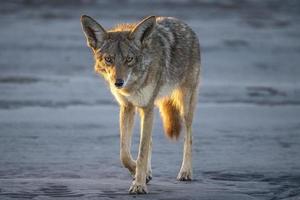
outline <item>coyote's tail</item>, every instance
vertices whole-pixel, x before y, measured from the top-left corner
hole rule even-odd
[[[159,108],[162,119],[165,133],[165,135],[171,139],[176,139],[176,141],[179,137],[181,129],[181,123],[180,112],[171,100],[165,100],[161,102],[160,101]]]

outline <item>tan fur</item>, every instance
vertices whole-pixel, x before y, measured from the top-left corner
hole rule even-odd
[[[131,144],[132,128],[133,130],[134,121],[135,107],[130,104],[126,105],[122,105],[120,109],[120,157],[121,161],[125,167],[129,169],[130,173],[134,176],[135,173],[136,163],[132,158],[131,153],[130,155]]]
[[[166,136],[170,138],[171,139],[178,139],[181,131],[181,122],[180,113],[173,101],[167,98],[168,99],[163,99],[159,104],[159,110],[162,118],[164,129]]]

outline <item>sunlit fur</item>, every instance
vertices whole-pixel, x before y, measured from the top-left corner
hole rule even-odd
[[[161,115],[163,122],[164,129],[165,133],[168,137],[178,139],[181,129],[181,120],[180,113],[178,107],[175,105],[176,101],[175,103],[176,100],[168,98],[163,98],[158,104]]]

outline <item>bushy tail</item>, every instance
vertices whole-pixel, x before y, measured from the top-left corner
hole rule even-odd
[[[176,139],[176,141],[179,137],[181,129],[181,120],[179,111],[176,107],[171,100],[164,100],[159,104],[159,108],[163,123],[165,134],[165,135],[171,139]]]

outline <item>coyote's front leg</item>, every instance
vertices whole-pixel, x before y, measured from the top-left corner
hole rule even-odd
[[[130,172],[132,176],[135,176],[136,164],[136,162],[132,159],[131,152],[131,139],[133,126],[134,122],[135,108],[133,105],[129,103],[125,105],[121,105],[120,110],[120,158],[122,163]]]
[[[148,156],[149,152],[151,137],[152,132],[153,116],[153,106],[147,106],[149,107],[142,108],[140,109],[141,123],[141,132],[139,150],[137,161],[135,179],[132,184],[132,185],[128,191],[132,194],[140,194],[147,193],[146,181]]]

